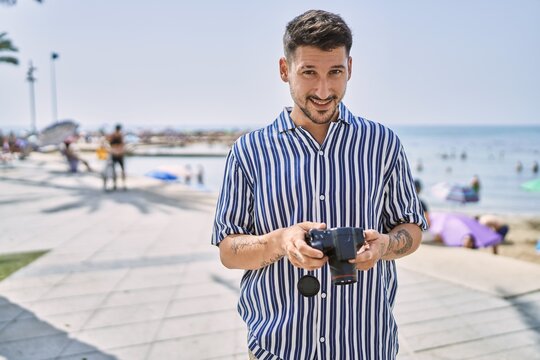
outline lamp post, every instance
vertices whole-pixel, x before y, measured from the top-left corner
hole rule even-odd
[[[59,54],[52,51],[51,56],[51,89],[52,107],[52,111],[53,123],[58,122],[57,103],[56,86],[55,65],[55,60],[59,58]]]
[[[34,83],[36,80],[35,76],[34,78],[34,73],[37,69],[37,68],[33,66],[32,61],[30,61],[26,79],[29,83],[30,87],[30,102],[31,124],[31,132],[32,134],[36,134],[36,121],[35,100],[34,87]]]

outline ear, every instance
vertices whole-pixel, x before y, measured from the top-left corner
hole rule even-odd
[[[350,80],[352,73],[352,58],[353,57],[349,56],[348,61],[348,79],[346,80]]]
[[[283,58],[280,58],[279,63],[280,76],[283,82],[288,82],[288,65],[287,61],[285,57],[281,57]]]

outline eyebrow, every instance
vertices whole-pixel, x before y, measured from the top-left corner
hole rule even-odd
[[[317,67],[313,65],[304,65],[299,69],[313,69]],[[343,65],[335,65],[330,67],[332,68],[330,69],[345,69],[347,68]]]

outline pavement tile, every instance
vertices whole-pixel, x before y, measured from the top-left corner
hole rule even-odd
[[[499,311],[511,305],[500,299],[493,298],[486,298],[485,301],[468,303],[467,306],[443,306],[436,308],[421,309],[416,311],[402,312],[401,311],[395,315],[399,318],[400,324],[405,324],[434,319],[442,319],[449,317],[459,316],[465,314],[470,314],[479,311],[485,311],[495,309]]]
[[[0,282],[0,292],[4,292],[5,290],[9,290],[29,288],[40,287],[45,288],[53,286],[66,276],[63,274],[52,275],[34,276],[29,277],[20,272],[16,272]]]
[[[210,312],[227,311],[236,308],[236,304],[238,300],[238,295],[232,294],[223,294],[218,297],[214,296],[199,297],[186,299],[173,300],[166,312],[166,317],[172,317],[188,315],[202,314]]]
[[[484,356],[469,358],[472,360],[515,360],[519,359],[534,360],[540,360],[540,352],[538,346],[527,346],[525,347],[517,348],[494,353]]]
[[[167,301],[173,298],[173,296],[177,290],[177,286],[165,286],[163,287],[153,287],[141,289],[121,290],[110,293],[106,300],[102,305],[104,307],[126,306],[131,305],[155,302],[163,301]]]
[[[96,281],[90,281],[83,283],[73,283],[59,284],[43,295],[42,299],[51,299],[69,297],[75,297],[87,295],[93,295],[106,294],[110,292],[114,289],[114,284],[107,280],[98,280]]]
[[[176,286],[182,283],[182,275],[184,270],[184,266],[168,266],[158,271],[147,269],[132,269],[129,273],[116,288],[116,290],[128,290],[143,289],[161,287]]]
[[[21,317],[26,317],[30,314],[34,313],[39,316],[44,316],[86,311],[90,310],[94,310],[99,307],[101,303],[106,296],[106,294],[97,294],[95,295],[85,295],[64,297],[48,299],[44,299],[29,303],[26,306],[28,313],[26,314],[22,314]]]
[[[507,349],[534,346],[540,351],[540,335],[537,331],[527,330],[509,334],[474,341],[454,344],[447,346],[441,347],[424,352],[418,352],[423,356],[418,359],[438,359],[459,360],[492,355],[498,353]]]
[[[10,302],[6,303],[2,304],[4,305],[0,305],[0,320],[1,322],[5,322],[10,321],[20,315],[24,310],[24,309],[20,307],[20,306]]]
[[[128,306],[108,307],[99,309],[95,312],[84,326],[84,330],[89,329],[114,326],[126,324],[157,320],[163,318],[168,305],[168,301],[161,301],[163,302],[144,303]]]
[[[48,322],[35,317],[30,317],[32,318],[16,319],[11,321],[4,327],[0,331],[0,347],[3,342],[26,339],[29,339],[42,336],[51,335],[63,334],[63,331],[55,327]]]
[[[9,301],[16,303],[25,303],[38,300],[50,289],[47,287],[36,287],[28,288],[24,288],[19,288],[2,290],[0,294],[2,296],[9,299]]]
[[[237,289],[225,287],[221,284],[214,282],[206,282],[208,283],[194,284],[182,284],[178,289],[174,296],[175,300],[194,298],[208,296],[218,296],[230,294],[234,294],[236,298],[235,304],[237,302],[239,293],[239,288]]]
[[[60,334],[31,338],[15,341],[0,343],[0,356],[2,356],[6,359],[23,360],[40,360],[49,358],[53,358],[59,355],[63,348],[70,340],[65,332]]]
[[[158,341],[154,343],[149,354],[148,359],[187,359],[192,360],[221,358],[230,359],[243,351],[244,359],[247,359],[247,347],[245,334],[241,331],[232,331],[220,331],[217,333],[203,334],[162,341]]]
[[[114,348],[118,348],[144,344],[153,340],[161,322],[159,319],[155,321],[151,321],[91,329],[87,329],[77,332],[71,334],[79,343],[70,344],[62,353],[62,355],[69,355],[76,354],[81,352],[80,343],[88,344],[97,347],[101,350],[105,350]]]
[[[218,332],[242,329],[246,328],[235,309],[228,311],[222,311],[211,313],[198,314],[193,316],[184,316],[164,319],[155,340],[165,340],[196,335],[201,335],[210,332]]]

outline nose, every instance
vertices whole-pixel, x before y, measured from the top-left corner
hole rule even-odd
[[[326,99],[331,96],[330,85],[328,79],[324,78],[320,78],[318,81],[317,86],[315,93],[316,96],[323,100]]]

